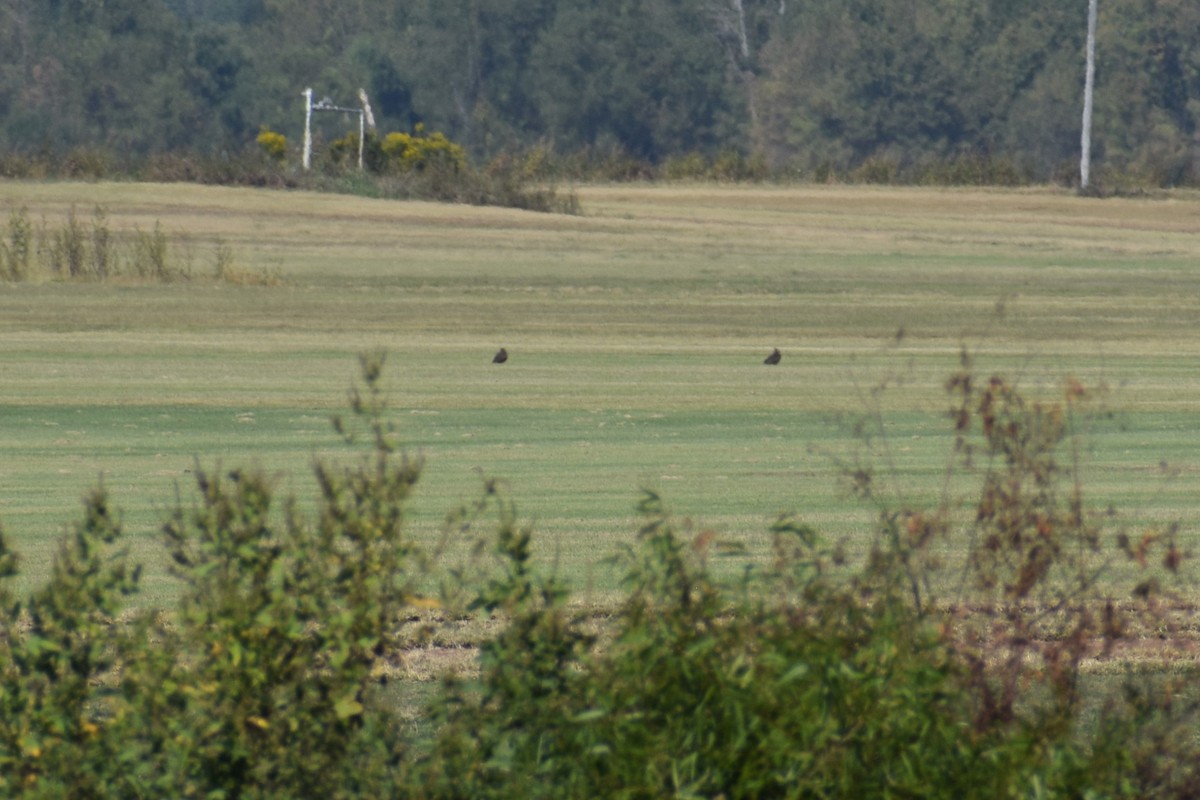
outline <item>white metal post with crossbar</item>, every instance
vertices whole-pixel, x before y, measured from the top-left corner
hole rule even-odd
[[[362,108],[341,107],[333,104],[331,100],[327,97],[314,103],[312,99],[313,91],[310,86],[301,93],[305,99],[305,120],[304,147],[302,161],[304,170],[309,170],[311,165],[311,153],[312,147],[311,124],[312,115],[313,111],[339,112],[359,115],[358,156],[358,167],[361,172],[363,168],[363,152],[366,120],[369,110],[365,92],[360,89],[360,97],[364,103]]]

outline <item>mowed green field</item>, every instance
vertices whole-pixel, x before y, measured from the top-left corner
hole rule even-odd
[[[521,515],[538,531],[539,557],[585,587],[607,592],[616,578],[602,562],[636,531],[635,505],[642,487],[658,490],[679,516],[762,553],[774,515],[789,510],[859,552],[869,544],[875,514],[842,491],[838,463],[870,457],[905,499],[933,501],[940,491],[951,444],[944,385],[966,344],[983,372],[1002,371],[1036,397],[1056,398],[1065,375],[1108,388],[1102,415],[1080,422],[1083,479],[1093,506],[1117,508],[1114,524],[1139,531],[1180,523],[1184,545],[1198,551],[1200,422],[1195,398],[1200,387],[1200,196],[1181,194],[1158,199],[1085,199],[1057,190],[996,191],[851,187],[580,186],[581,217],[292,192],[171,185],[0,182],[0,215],[25,207],[36,225],[59,226],[72,206],[84,222],[99,204],[114,231],[162,229],[191,252],[193,281],[172,284],[27,282],[0,285],[0,522],[32,578],[44,573],[57,536],[80,515],[80,497],[101,479],[123,514],[137,556],[147,564],[150,597],[171,595],[156,531],[180,484],[186,502],[192,467],[260,466],[279,477],[280,491],[311,501],[310,465],[317,456],[349,457],[329,428],[329,416],[344,410],[361,351],[387,351],[384,382],[403,441],[428,461],[411,517],[413,534],[435,542],[446,512],[479,494],[481,475],[502,478]],[[230,250],[237,269],[280,274],[281,286],[237,286],[210,279],[217,241]],[[853,431],[857,418],[878,413],[889,434],[867,446]],[[762,365],[772,346],[784,351],[781,365]],[[503,367],[490,362],[501,344],[512,354]]]

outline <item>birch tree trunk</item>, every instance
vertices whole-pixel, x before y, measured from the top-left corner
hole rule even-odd
[[[749,59],[750,53],[745,21],[745,13],[742,0],[732,0],[732,5],[736,16],[737,30],[741,56],[744,62]]]

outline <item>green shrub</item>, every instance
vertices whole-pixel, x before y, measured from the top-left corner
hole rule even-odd
[[[282,162],[286,156],[287,140],[284,135],[271,130],[264,125],[255,140],[258,147],[267,157],[276,162]]]
[[[98,278],[102,280],[108,276],[113,266],[114,253],[111,233],[108,223],[106,210],[97,205],[94,210],[90,230],[91,260],[91,272]]]
[[[315,520],[303,520],[290,501],[275,509],[271,481],[259,473],[196,471],[197,497],[190,504],[179,499],[164,526],[169,553],[184,590],[177,614],[163,618],[151,613],[122,619],[121,596],[136,590],[137,576],[115,550],[121,530],[101,492],[89,502],[87,520],[62,547],[49,584],[23,603],[5,602],[1,654],[0,772],[7,795],[54,796],[354,797],[390,795],[390,772],[400,749],[391,717],[379,709],[370,672],[405,627],[414,580],[424,572],[419,551],[405,538],[403,509],[422,465],[396,453],[376,384],[379,360],[365,358],[366,394],[356,394],[347,438],[366,434],[370,455],[354,466],[317,465],[320,506]],[[0,546],[0,573],[15,573],[13,557]]]
[[[50,581],[23,601],[14,602],[5,590],[0,662],[3,690],[0,694],[0,787],[7,795],[104,797],[111,782],[119,779],[112,769],[123,757],[124,740],[110,735],[109,727],[121,710],[115,670],[133,644],[113,622],[123,612],[122,598],[137,590],[139,570],[128,565],[124,552],[117,547],[121,531],[103,490],[96,490],[86,501],[85,520],[63,541],[53,561]],[[16,574],[15,560],[0,541],[0,573],[6,578]]]
[[[384,137],[381,144],[385,170],[403,173],[431,169],[447,169],[453,171],[465,169],[467,165],[465,150],[459,145],[451,141],[441,132],[426,133],[422,124],[418,123],[413,134],[394,132]]]
[[[97,146],[80,146],[72,149],[61,160],[58,166],[59,174],[65,178],[75,180],[98,180],[106,178],[113,172],[113,158],[111,153],[103,147]]]
[[[392,133],[380,140],[374,133],[368,133],[363,152],[364,171],[357,170],[358,136],[353,132],[330,144],[328,160],[323,169],[315,170],[305,180],[312,188],[394,199],[416,199],[477,205],[492,205],[555,213],[579,214],[579,203],[573,192],[562,196],[552,184],[542,183],[526,163],[500,156],[481,171],[472,168],[462,147],[438,133],[426,134],[419,124],[414,134]]]
[[[708,178],[710,173],[708,161],[701,152],[693,152],[681,155],[668,157],[664,162],[661,171],[664,178],[668,180],[699,180]]]
[[[395,648],[396,638],[405,626],[414,582],[423,572],[419,551],[404,535],[404,507],[421,470],[421,462],[397,455],[377,385],[380,361],[364,358],[365,394],[355,394],[353,423],[363,429],[346,433],[348,440],[365,433],[371,453],[354,466],[315,465],[320,504],[314,521],[303,519],[289,500],[276,520],[270,480],[261,474],[235,471],[224,477],[197,468],[198,503],[176,507],[165,526],[169,552],[184,589],[172,642],[181,655],[164,663],[148,662],[143,684],[157,701],[180,706],[177,714],[139,721],[162,766],[156,781],[172,775],[178,795],[223,793],[227,796],[362,796],[366,782],[385,780],[394,736],[370,689],[374,664]]]
[[[148,232],[135,228],[131,266],[133,273],[142,278],[153,279],[169,283],[176,275],[169,265],[170,243],[160,224],[157,220],[153,230]]]
[[[35,248],[34,229],[25,207],[10,211],[7,242],[0,242],[0,277],[12,281],[19,281],[27,279],[30,271],[31,257]]]
[[[69,211],[65,222],[61,228],[48,232],[48,256],[50,271],[57,276],[72,278],[79,278],[85,276],[87,240],[83,229],[78,220],[73,206]]]
[[[130,176],[136,180],[169,183],[183,182],[204,184],[282,188],[294,188],[300,185],[299,179],[284,163],[267,157],[260,147],[247,152],[216,155],[176,152],[151,154],[130,169]]]
[[[851,179],[856,182],[872,184],[893,184],[897,182],[897,176],[899,172],[899,166],[894,160],[884,156],[872,156],[864,161],[855,168],[851,174]]]
[[[508,625],[484,648],[479,688],[450,683],[433,756],[416,767],[413,782],[431,796],[498,797],[667,797],[879,796],[883,793],[956,796],[981,772],[975,765],[982,744],[963,734],[955,696],[956,670],[935,630],[890,600],[888,581],[872,581],[877,605],[865,606],[859,589],[840,587],[827,576],[829,560],[812,531],[785,518],[774,528],[776,560],[769,570],[750,570],[728,586],[716,580],[705,565],[705,555],[720,548],[708,531],[688,539],[676,531],[652,494],[642,502],[647,519],[637,544],[621,558],[628,568],[628,594],[600,645],[569,612],[560,587],[530,577],[523,538],[509,530],[501,535],[499,551],[509,562],[504,577],[479,596],[482,607],[503,610]]]

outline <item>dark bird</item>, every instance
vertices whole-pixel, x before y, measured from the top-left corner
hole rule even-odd
[[[492,363],[501,364],[506,362],[508,358],[508,354],[505,348],[501,347],[496,353],[492,359]]]
[[[765,358],[763,364],[774,365],[779,364],[781,360],[781,353],[778,348],[774,348],[771,354]]]

